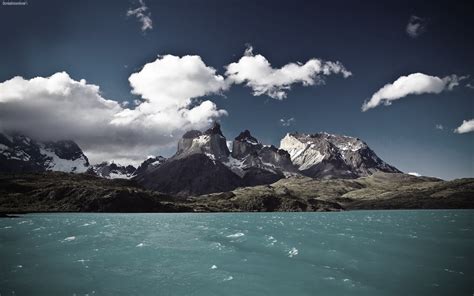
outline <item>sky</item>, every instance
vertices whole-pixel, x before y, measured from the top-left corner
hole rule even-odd
[[[463,1],[283,1],[151,1],[71,1],[29,0],[26,5],[0,5],[0,130],[18,130],[35,137],[49,139],[69,138],[78,142],[92,162],[107,160],[136,163],[151,155],[169,156],[175,152],[177,141],[184,132],[191,129],[205,129],[214,121],[220,121],[225,136],[230,140],[247,128],[261,143],[279,145],[280,139],[288,132],[316,133],[322,131],[362,138],[384,160],[403,171],[449,179],[474,176],[474,29],[473,9]]]

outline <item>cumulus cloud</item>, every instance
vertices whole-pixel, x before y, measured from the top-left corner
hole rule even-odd
[[[453,131],[456,133],[461,134],[465,133],[474,132],[474,119],[469,119],[471,120],[463,120],[463,123]]]
[[[141,31],[144,32],[153,28],[153,23],[151,18],[151,14],[148,10],[148,8],[143,0],[139,0],[140,7],[133,9],[129,9],[127,12],[127,16],[134,16],[141,24]]]
[[[216,75],[214,69],[205,65],[199,56],[178,57],[167,55],[145,65],[141,71],[132,74],[129,79],[133,94],[141,96],[138,106],[130,107],[102,97],[98,86],[88,83],[84,80],[76,81],[64,72],[57,73],[49,77],[38,77],[30,79],[15,77],[0,84],[0,129],[18,131],[36,138],[53,140],[66,138],[75,140],[94,161],[116,159],[142,160],[144,156],[157,153],[157,149],[165,149],[175,144],[177,138],[188,129],[204,129],[214,120],[228,113],[224,110],[218,109],[214,102],[200,99],[202,96],[219,93],[228,87],[222,76]]]
[[[237,62],[232,63],[226,66],[226,75],[229,83],[244,84],[252,89],[254,96],[266,95],[275,99],[281,100],[287,97],[287,92],[293,84],[300,83],[304,86],[316,85],[324,83],[324,77],[333,74],[341,74],[346,78],[352,74],[339,62],[324,61],[314,58],[309,60],[305,63],[289,63],[280,68],[273,68],[269,61],[263,56],[259,54],[254,55],[253,49],[250,45],[246,50],[243,57]]]
[[[444,126],[441,124],[436,124],[435,127],[435,129],[440,130],[444,130]]]
[[[365,101],[362,107],[362,111],[364,112],[381,104],[387,105],[391,105],[392,101],[397,100],[411,94],[420,94],[429,93],[438,94],[445,90],[450,90],[459,85],[459,82],[468,76],[462,76],[452,75],[441,78],[420,73],[414,73],[407,76],[402,76],[400,77],[392,83],[387,84],[376,92],[368,101]]]
[[[280,124],[283,126],[288,127],[292,125],[295,121],[295,118],[291,117],[293,118],[284,119],[280,119]]]
[[[426,31],[427,19],[425,19],[414,15],[410,16],[409,21],[406,27],[406,33],[412,38],[416,38],[420,35]]]

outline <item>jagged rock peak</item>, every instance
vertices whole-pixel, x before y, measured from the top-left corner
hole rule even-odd
[[[248,130],[246,130],[242,132],[234,139],[237,141],[246,141],[252,144],[257,144],[259,143],[257,139],[251,135],[250,131]]]
[[[231,154],[233,158],[239,159],[243,158],[251,154],[256,154],[261,148],[262,150],[263,145],[259,143],[257,139],[252,136],[249,130],[245,130],[238,135],[234,140],[232,144],[232,152]]]
[[[177,153],[170,159],[178,159],[189,156],[193,154],[204,154],[210,158],[220,160],[225,160],[231,154],[227,146],[226,139],[223,135],[219,125],[216,121],[212,127],[207,130],[203,133],[196,130],[189,131],[185,133],[178,143]]]
[[[209,135],[219,135],[223,137],[224,137],[223,133],[222,133],[220,124],[218,122],[214,122],[212,126],[207,130],[204,133],[204,134]]]
[[[187,132],[181,137],[187,139],[191,139],[196,138],[202,135],[202,132],[198,130],[191,130]]]

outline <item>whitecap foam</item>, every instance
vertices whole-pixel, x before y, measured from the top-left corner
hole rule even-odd
[[[212,265],[210,269],[217,269],[217,266],[216,265]]]
[[[66,242],[75,240],[77,238],[74,236],[69,236],[71,237],[67,237],[62,241]]]
[[[269,243],[269,245],[273,246],[277,241],[274,237],[270,235],[271,236],[267,236],[267,240]]]
[[[96,222],[94,221],[90,221],[92,222],[87,222],[82,225],[84,227],[96,224]]]
[[[211,248],[215,249],[222,250],[224,246],[220,243],[218,242],[214,242],[211,244]]]
[[[137,247],[142,247],[145,245],[142,243],[140,243],[135,246]]]
[[[461,275],[464,275],[464,273],[462,272],[449,269],[445,268],[444,271],[450,273],[457,273]]]
[[[292,258],[293,257],[299,254],[298,248],[297,250],[294,246],[292,249],[288,251],[288,257]]]
[[[233,276],[229,276],[225,278],[224,281],[228,281],[233,280]]]
[[[225,236],[228,238],[236,238],[244,236],[245,234],[241,232],[240,232],[233,234]]]

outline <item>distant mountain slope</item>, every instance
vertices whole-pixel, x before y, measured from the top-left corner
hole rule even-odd
[[[174,159],[167,161],[158,167],[149,171],[144,174],[137,175],[134,179],[136,182],[145,188],[167,193],[185,196],[192,195],[197,195],[212,192],[228,191],[243,185],[242,179],[231,171],[231,170],[220,162],[212,159],[204,154],[195,153],[183,158]]]
[[[134,176],[141,175],[145,174],[150,171],[164,163],[167,159],[161,156],[150,156],[144,161],[140,164],[134,173]]]
[[[55,142],[49,141],[45,142],[37,141],[25,136],[16,134],[12,135],[0,134],[0,172],[31,172],[54,171],[81,173],[86,171],[89,166],[88,160],[78,145],[72,141],[59,141]]]

